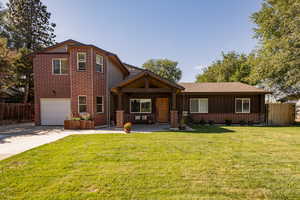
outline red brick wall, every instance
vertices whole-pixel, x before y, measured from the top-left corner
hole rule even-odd
[[[68,70],[68,75],[52,75],[52,58],[68,58],[68,54],[38,54],[33,60],[34,80],[35,102],[35,123],[40,126],[40,98],[70,98],[70,73]]]
[[[95,121],[95,125],[106,125],[106,102],[104,101],[104,113],[96,113],[96,96],[103,96],[104,100],[106,100],[106,81],[105,70],[103,74],[95,71],[95,59],[96,53],[94,49],[90,47],[89,48],[81,47],[71,48],[70,53],[71,79],[71,105],[72,111],[76,116],[78,113],[78,96],[83,95],[87,96],[87,112],[90,113],[92,117]],[[85,71],[77,71],[77,52],[84,52],[87,54],[86,69]],[[106,69],[106,67],[103,68]]]
[[[104,67],[103,72],[96,72],[95,64],[94,65],[93,70],[93,83],[94,103],[93,101],[95,114],[94,116],[95,124],[98,125],[102,125],[106,124],[107,118],[107,101],[106,92],[107,94],[106,88],[107,84],[106,80],[107,68],[107,57],[101,52],[96,50],[95,49],[93,58],[94,62],[95,63],[96,63],[96,54],[100,55],[104,57]],[[104,112],[102,113],[96,113],[96,97],[99,96],[103,96],[104,106]]]
[[[38,54],[34,59],[34,68],[35,90],[35,121],[38,126],[40,123],[40,98],[71,98],[71,113],[78,116],[78,96],[83,95],[87,96],[87,112],[89,112],[95,121],[95,125],[105,125],[107,117],[106,107],[107,103],[106,90],[106,61],[107,57],[101,52],[89,47],[71,47],[69,53],[70,54]],[[68,75],[52,75],[52,58],[68,58],[68,62],[69,66]],[[87,56],[86,71],[77,71],[77,52],[86,52]],[[104,58],[104,73],[96,72],[95,68],[96,58],[96,53],[102,55]],[[103,96],[104,104],[104,113],[96,113],[96,96]]]

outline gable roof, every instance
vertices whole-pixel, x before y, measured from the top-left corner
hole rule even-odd
[[[174,87],[178,89],[182,90],[185,88],[180,85],[176,83],[170,81],[166,79],[161,77],[150,71],[146,70],[141,70],[140,72],[132,76],[127,77],[126,79],[117,85],[112,89],[115,89],[121,87],[123,87],[136,80],[144,76],[148,76],[147,75],[168,85],[172,87]]]
[[[67,40],[63,41],[52,46],[45,48],[44,49],[40,51],[35,52],[30,56],[33,56],[37,54],[40,54],[45,53],[50,50],[64,45],[68,45],[70,47],[91,47],[103,52],[109,57],[115,58],[118,63],[120,67],[121,71],[127,75],[129,75],[129,71],[128,70],[123,63],[119,58],[117,55],[117,54],[107,51],[96,46],[91,44],[86,44],[70,39]]]
[[[255,87],[250,85],[238,82],[209,82],[197,83],[193,83],[181,82],[183,83],[178,83],[185,88],[184,93],[270,93],[270,92],[263,90],[265,89],[257,88]]]

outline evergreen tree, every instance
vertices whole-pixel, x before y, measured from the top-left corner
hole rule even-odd
[[[39,0],[9,0],[8,7],[8,21],[11,35],[10,39],[14,47],[18,49],[21,48],[26,48],[32,51],[40,50],[40,49],[54,44],[54,37],[55,39],[54,29],[56,25],[54,23],[50,23],[49,21],[51,14],[47,11],[47,7]]]

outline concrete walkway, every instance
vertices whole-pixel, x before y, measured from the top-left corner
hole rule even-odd
[[[110,128],[98,128],[94,130],[64,130],[62,126],[34,126],[31,122],[26,124],[10,125],[4,126],[0,126],[0,160],[4,159],[11,156],[25,151],[39,146],[44,144],[52,142],[70,135],[79,134],[101,134],[124,133],[122,129]],[[169,129],[169,125],[134,125],[132,132],[145,133],[151,133],[157,131],[165,131]]]

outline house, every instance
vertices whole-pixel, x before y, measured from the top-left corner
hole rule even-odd
[[[227,83],[173,83],[149,71],[122,62],[116,54],[110,52],[89,44],[85,44],[72,40],[67,40],[38,52],[33,55],[35,92],[35,124],[40,125],[62,125],[65,119],[83,112],[90,113],[97,126],[108,125],[113,120],[118,127],[122,127],[125,121],[136,123],[170,123],[171,127],[177,127],[182,116],[188,116],[196,121],[201,119],[214,121],[218,123],[223,123],[225,119],[231,119],[234,123],[238,123],[242,120],[246,121],[263,122],[265,117],[265,97],[266,91],[252,86],[237,82]]]

